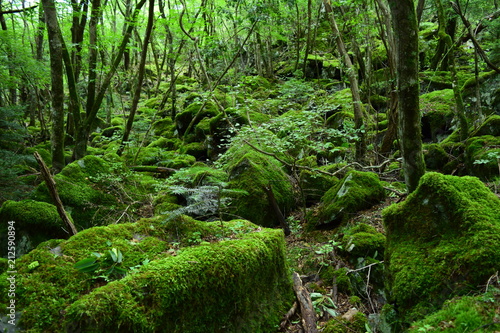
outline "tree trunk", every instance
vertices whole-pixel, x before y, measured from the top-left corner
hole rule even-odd
[[[52,104],[52,120],[51,141],[52,167],[55,172],[59,172],[65,166],[64,147],[64,97],[63,74],[63,68],[62,45],[60,32],[54,0],[42,0],[49,39],[49,46],[51,70]]]
[[[421,177],[425,172],[425,166],[422,149],[421,128],[421,117],[419,107],[419,79],[418,75],[419,63],[418,34],[418,28],[416,14],[413,0],[390,0],[389,4],[391,11],[397,50],[397,65],[398,75],[397,79],[399,99],[399,136],[401,144],[401,151],[403,159],[403,168],[406,185],[410,193],[415,190]]]
[[[124,36],[111,64],[110,69],[103,80],[98,94],[95,99],[91,109],[87,109],[86,118],[77,134],[73,155],[73,159],[79,159],[85,156],[87,148],[88,139],[92,127],[107,90],[122,59],[132,32],[136,25],[137,17],[141,8],[145,4],[146,0],[141,0],[136,6],[132,16],[127,26]]]
[[[122,139],[120,147],[117,153],[119,155],[121,155],[124,149],[124,144],[128,141],[134,120],[140,97],[142,89],[142,85],[144,77],[145,67],[147,55],[148,45],[151,35],[153,25],[154,17],[154,0],[149,0],[149,5],[148,18],[144,40],[142,47],[141,56],[138,72],[138,75],[130,112],[126,125]]]
[[[333,10],[330,4],[327,0],[324,0],[324,4],[329,18],[333,34],[334,34],[339,52],[343,58],[345,66],[347,67],[347,71],[353,102],[354,116],[355,128],[358,132],[359,139],[356,143],[355,157],[358,162],[362,162],[365,157],[366,149],[366,144],[365,135],[363,127],[364,123],[364,116],[363,107],[360,95],[357,76],[353,65],[341,36],[335,19],[333,14]]]

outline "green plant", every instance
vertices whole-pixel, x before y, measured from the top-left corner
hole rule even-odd
[[[320,293],[311,293],[310,295],[312,300],[312,304],[317,314],[321,317],[322,317],[327,313],[333,317],[337,316],[337,312],[335,310],[337,307],[331,297],[327,295],[324,295]]]
[[[185,198],[186,202],[186,205],[171,212],[171,213],[166,220],[171,220],[181,215],[186,214],[192,216],[196,216],[199,218],[214,219],[214,217],[222,223],[224,215],[232,215],[228,212],[233,197],[239,195],[247,195],[246,191],[235,189],[227,189],[228,184],[224,182],[218,182],[213,185],[207,185],[197,186],[193,188],[182,186],[171,186],[169,187],[172,194],[179,195]]]
[[[107,251],[105,255],[95,252],[92,253],[93,257],[83,259],[75,263],[74,267],[81,272],[91,274],[94,279],[102,278],[107,282],[117,278],[120,278],[127,274],[126,270],[120,266],[123,260],[123,255],[121,251],[113,247],[112,249]]]

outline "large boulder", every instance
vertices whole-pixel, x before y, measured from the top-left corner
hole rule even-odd
[[[18,257],[30,251],[40,243],[49,239],[58,238],[66,238],[69,234],[64,231],[65,226],[60,217],[55,206],[49,203],[31,200],[11,201],[10,200],[3,203],[0,209],[0,234],[7,235],[9,224],[12,220],[12,225],[16,232],[16,256]],[[7,237],[1,237],[0,242],[1,248],[0,252],[1,256],[7,256]]]
[[[231,162],[226,165],[226,169],[229,175],[229,187],[235,189],[240,189],[246,191],[249,195],[236,197],[231,204],[234,209],[231,213],[263,226],[275,226],[279,222],[277,214],[272,205],[267,190],[271,190],[278,206],[284,215],[291,210],[295,202],[293,187],[289,177],[285,172],[281,163],[273,157],[267,156],[262,153],[258,152],[247,146],[243,146],[230,153],[234,158]]]
[[[320,206],[309,215],[309,228],[331,228],[336,227],[346,222],[358,212],[369,208],[385,199],[386,195],[385,191],[377,175],[373,173],[356,171],[354,170],[346,174],[344,178],[339,183],[328,190],[321,199]]]
[[[500,199],[487,188],[477,178],[449,176],[436,173],[428,173],[421,178],[419,186],[404,202],[392,205],[383,211],[387,239],[385,251],[386,279],[389,301],[393,303],[403,322],[410,323],[438,309],[444,301],[456,295],[465,294],[486,284],[490,276],[500,269],[500,252],[497,247],[500,242]]]
[[[137,222],[87,229],[65,241],[54,240],[43,243],[17,261],[16,309],[23,311],[19,324],[25,330],[33,332],[237,332],[272,332],[293,300],[289,271],[285,259],[285,245],[283,231],[275,229],[264,229],[244,220],[225,222],[199,222],[184,216],[167,223],[161,219],[144,219]],[[5,287],[7,271],[0,275],[0,287]],[[0,302],[3,306],[8,302],[7,293],[1,293]]]

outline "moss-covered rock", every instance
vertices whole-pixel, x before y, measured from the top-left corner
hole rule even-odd
[[[427,169],[437,171],[442,171],[445,165],[450,161],[450,157],[444,149],[440,144],[430,144],[425,146],[424,147],[424,158]]]
[[[66,241],[51,241],[40,244],[38,248],[17,261],[18,276],[16,306],[24,311],[20,323],[24,329],[34,332],[62,331],[101,332],[153,332],[157,331],[180,332],[271,332],[293,299],[288,269],[285,262],[283,233],[279,230],[261,229],[247,221],[224,222],[224,227],[218,223],[203,223],[184,217],[166,224],[157,219],[145,219],[135,223],[92,228],[81,232]],[[97,271],[92,276],[74,268],[74,263],[92,256],[93,252],[106,253],[114,248],[123,253],[123,261],[117,265],[126,271],[126,277],[114,276],[112,283],[97,275],[107,273]],[[203,241],[200,246],[181,247],[195,242]],[[0,297],[1,303],[8,296],[4,293]],[[29,265],[37,260],[38,266]],[[232,238],[225,241],[219,239],[226,237]],[[210,244],[203,240],[216,241]],[[5,272],[1,277],[5,281]]]
[[[496,136],[500,136],[500,115],[493,115],[487,119],[473,134],[473,136],[483,136],[487,135]]]
[[[309,216],[309,227],[324,228],[332,228],[344,223],[356,213],[364,209],[367,209],[383,200],[386,194],[377,175],[373,173],[355,171],[351,171],[335,186],[328,190],[322,198],[318,209]]]
[[[109,179],[113,173],[113,170],[120,174],[125,170],[122,163],[110,163],[99,157],[89,155],[81,159],[69,164],[63,168],[61,172],[54,177],[59,195],[66,210],[72,217],[77,225],[77,229],[85,228],[97,224],[101,224],[106,222],[106,216],[119,205],[118,200],[110,193],[107,187]],[[52,202],[46,184],[42,183],[35,190],[32,195],[32,199],[49,203]]]
[[[491,180],[496,177],[500,176],[500,137],[496,137],[489,135],[471,138],[466,142],[465,159],[467,169],[470,175],[476,176],[484,180]]]
[[[330,176],[323,173],[316,172],[312,170],[306,169],[302,169],[299,176],[301,189],[305,201],[308,205],[316,202],[332,187],[340,181],[334,176]]]
[[[193,133],[196,125],[200,123],[204,118],[211,118],[217,116],[219,113],[217,106],[212,102],[206,102],[205,104],[201,102],[194,102],[186,107],[185,109],[177,114],[175,118],[175,122],[177,130],[180,135],[185,135],[187,130],[189,130],[189,134]],[[190,129],[187,128],[191,125]],[[203,109],[200,108],[203,106]]]
[[[346,230],[346,231],[342,239],[343,250],[351,256],[355,258],[364,257],[374,257],[379,256],[383,257],[385,245],[386,237],[372,226],[362,223],[361,223],[347,230]]]
[[[178,169],[190,166],[196,162],[196,158],[190,155],[155,147],[144,147],[140,148],[132,147],[127,149],[123,157],[128,164],[143,165],[152,165],[173,168]],[[138,154],[138,149],[140,149]]]
[[[453,119],[455,104],[453,89],[446,89],[444,90],[439,90],[424,94],[420,96],[420,107],[422,114],[422,128],[423,140],[436,142],[440,141],[451,133],[451,124]]]
[[[265,189],[271,187],[277,203],[283,214],[289,212],[295,204],[293,188],[290,179],[284,171],[282,164],[274,158],[265,155],[255,151],[247,145],[237,147],[233,147],[227,152],[228,163],[224,166],[229,175],[229,187],[235,189],[240,189],[246,191],[248,195],[234,199],[231,206],[235,209],[232,213],[247,219],[259,225],[266,226],[274,226],[279,223],[276,214],[272,207]]]
[[[366,333],[366,328],[365,326],[368,322],[367,317],[361,312],[357,312],[353,317],[348,319],[343,317],[339,318],[335,318],[328,321],[322,333],[343,333],[347,332],[358,333]]]
[[[14,201],[8,201],[4,202],[0,209],[0,234],[7,235],[8,225],[8,221],[14,221],[14,225],[16,233],[16,253],[17,257],[30,251],[40,243],[49,239],[58,238],[64,238],[68,236],[68,233],[64,231],[65,226],[58,214],[56,207],[49,203],[30,200],[23,200],[18,202]],[[1,251],[1,255],[5,256],[7,252],[7,237],[0,238]]]
[[[415,333],[426,331],[445,331],[450,333],[473,332],[478,332],[482,333],[491,332],[496,332],[500,329],[500,325],[498,307],[500,303],[500,290],[492,288],[492,290],[480,295],[457,297],[445,302],[442,308],[438,311],[428,316],[422,320],[412,324],[408,332]]]
[[[445,300],[457,295],[466,293],[485,284],[489,277],[500,269],[500,253],[497,248],[500,241],[500,200],[476,178],[449,176],[436,173],[428,173],[422,177],[418,188],[402,203],[392,205],[383,211],[387,237],[385,253],[386,279],[389,301],[394,303],[402,321],[407,323],[417,320],[439,308]]]
[[[155,135],[164,137],[168,138],[172,138],[175,136],[174,133],[175,129],[176,131],[175,125],[170,117],[166,117],[166,118],[161,119],[153,123],[153,128]]]

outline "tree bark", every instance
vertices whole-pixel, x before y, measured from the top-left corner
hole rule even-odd
[[[397,65],[398,73],[397,82],[398,86],[399,130],[399,135],[403,160],[403,168],[406,185],[410,193],[415,190],[421,177],[425,172],[425,166],[422,149],[421,128],[421,116],[419,108],[419,80],[418,73],[419,67],[418,28],[416,14],[413,0],[390,0],[389,4],[391,11],[393,25],[397,51]]]
[[[140,0],[137,4],[130,20],[127,26],[124,36],[111,64],[110,69],[103,80],[99,91],[91,108],[87,110],[85,120],[77,134],[77,137],[73,153],[73,159],[79,159],[85,156],[87,148],[88,139],[93,124],[97,116],[97,113],[101,105],[107,90],[117,70],[125,51],[132,32],[136,25],[137,17],[141,8],[145,4],[146,0]]]
[[[148,46],[150,39],[153,26],[154,16],[154,0],[149,0],[148,22],[147,23],[145,35],[141,53],[140,66],[139,64],[138,75],[136,85],[133,98],[130,113],[126,125],[122,139],[120,147],[117,153],[120,156],[123,152],[125,144],[128,140],[133,124],[139,101],[141,93],[144,76],[147,54]]]
[[[313,308],[311,299],[309,294],[303,285],[299,275],[295,271],[293,274],[293,288],[299,302],[301,311],[303,328],[305,333],[317,333],[318,331],[316,327],[316,317],[314,308]]]
[[[362,162],[365,157],[366,149],[366,140],[363,126],[364,124],[364,118],[363,105],[361,100],[357,76],[356,75],[356,71],[353,65],[341,36],[335,19],[333,14],[333,10],[330,4],[327,0],[324,0],[324,4],[329,18],[333,34],[334,34],[339,52],[343,58],[345,64],[347,68],[347,71],[353,102],[355,129],[358,130],[358,134],[359,138],[355,146],[355,157],[358,162]]]
[[[49,46],[51,70],[52,104],[52,119],[51,142],[52,166],[55,172],[59,172],[65,166],[64,145],[64,97],[63,74],[62,37],[60,34],[59,24],[57,20],[57,15],[54,0],[42,0],[49,39]]]

